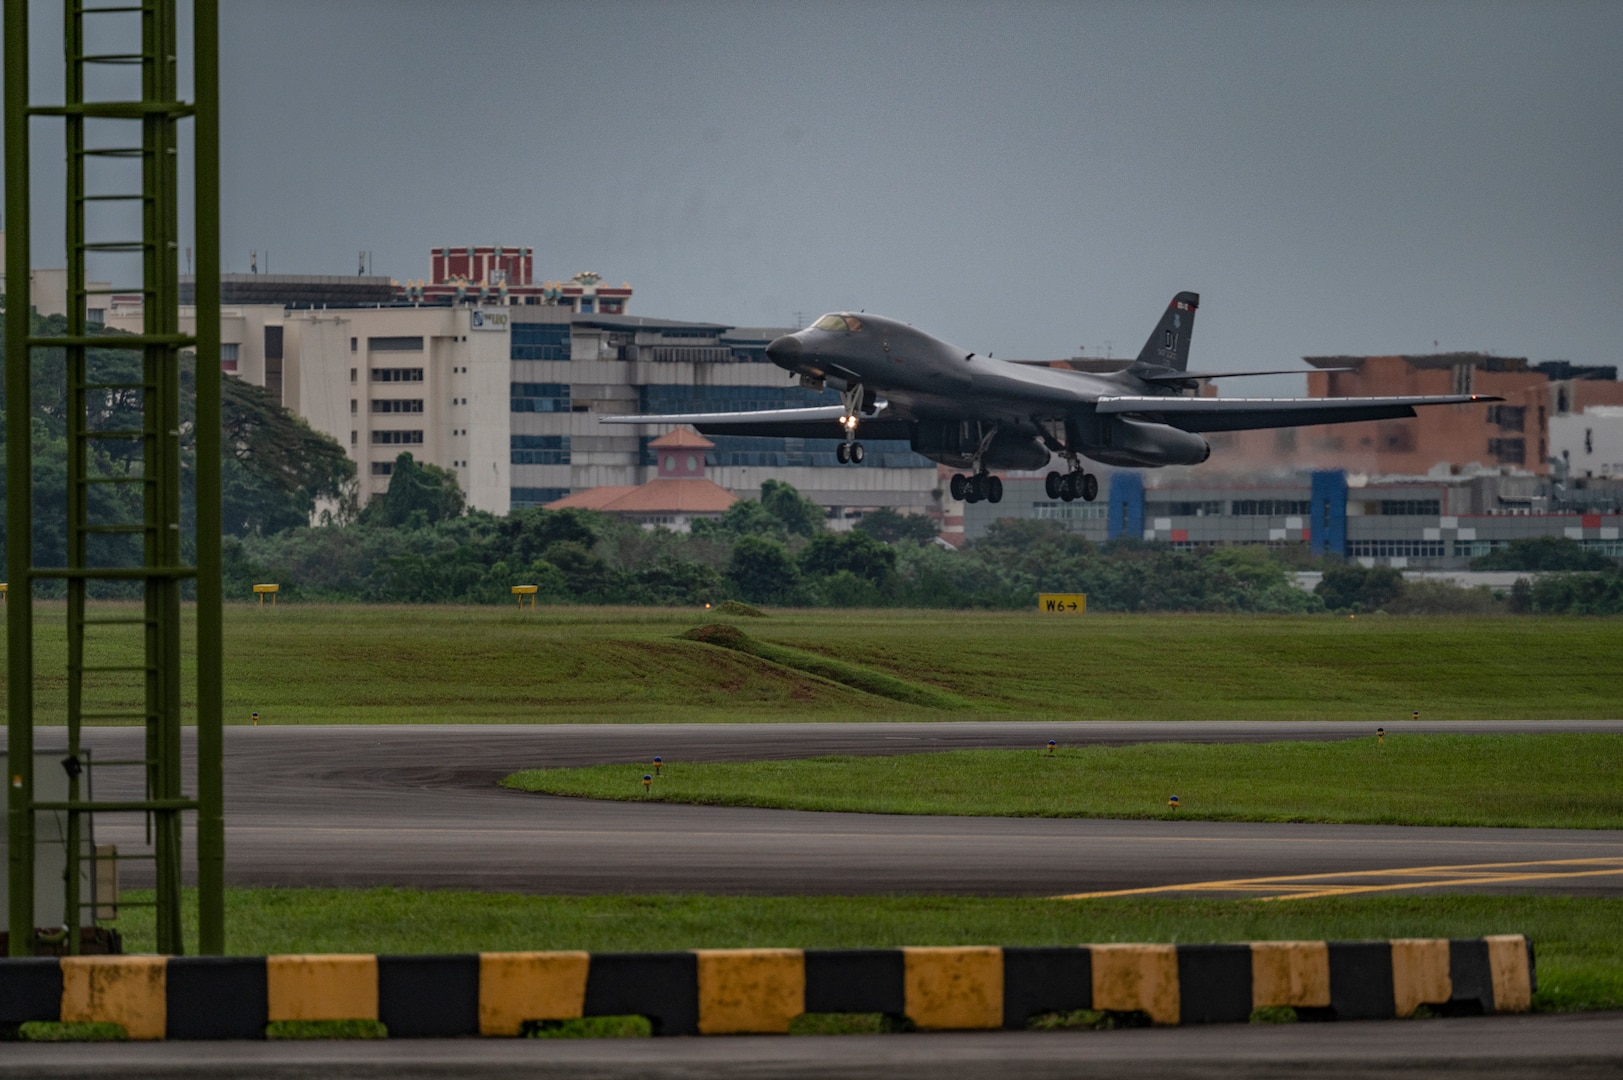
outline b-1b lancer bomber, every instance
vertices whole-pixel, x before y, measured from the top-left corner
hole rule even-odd
[[[836,457],[843,464],[864,461],[858,430],[872,438],[907,440],[916,453],[960,471],[950,481],[955,500],[1000,502],[1003,482],[989,470],[1038,470],[1058,454],[1067,462],[1067,472],[1049,471],[1045,488],[1050,499],[1093,501],[1098,495],[1098,476],[1084,471],[1081,458],[1132,468],[1204,463],[1212,449],[1201,433],[1412,417],[1417,406],[1497,401],[1497,396],[1469,395],[1306,398],[1221,398],[1189,396],[1201,381],[1220,377],[1289,373],[1278,371],[1199,372],[1187,369],[1190,341],[1199,295],[1182,291],[1172,301],[1135,361],[1120,372],[1092,373],[1039,361],[1005,361],[960,349],[901,322],[865,313],[827,313],[806,329],[777,338],[766,349],[767,357],[812,389],[839,391],[840,404],[742,412],[604,417],[603,423],[688,424],[709,435],[841,438]]]

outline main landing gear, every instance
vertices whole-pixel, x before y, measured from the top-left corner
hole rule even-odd
[[[984,500],[994,504],[1000,502],[1003,495],[1003,484],[1000,478],[984,471],[972,475],[954,474],[949,485],[952,497],[956,500],[972,503]]]
[[[836,447],[836,458],[839,464],[861,464],[865,456],[864,448],[860,442],[855,441],[859,413],[863,402],[864,388],[860,383],[841,392],[844,413],[839,421],[844,432],[844,441]]]
[[[1071,502],[1079,498],[1090,503],[1098,497],[1098,475],[1086,473],[1079,468],[1076,468],[1065,474],[1054,471],[1049,472],[1045,479],[1045,490],[1048,498]]]

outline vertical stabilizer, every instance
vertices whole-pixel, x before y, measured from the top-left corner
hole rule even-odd
[[[1190,344],[1195,315],[1199,305],[1199,294],[1185,291],[1175,296],[1129,371],[1165,372],[1187,370]]]

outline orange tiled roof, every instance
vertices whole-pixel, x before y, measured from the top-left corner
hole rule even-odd
[[[651,442],[648,445],[658,449],[673,448],[679,449],[692,448],[708,449],[714,447],[714,443],[686,427],[679,427]]]
[[[664,478],[656,479],[638,487],[600,487],[573,494],[546,505],[547,509],[581,508],[610,513],[634,514],[675,513],[721,513],[739,499],[731,492],[709,480],[693,478],[685,479]]]
[[[570,508],[592,510],[603,510],[606,504],[634,490],[635,486],[605,486],[574,493],[544,505],[544,509],[557,510]]]

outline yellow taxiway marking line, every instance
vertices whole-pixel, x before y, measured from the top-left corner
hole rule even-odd
[[[1189,892],[1244,891],[1276,891],[1287,894],[1273,899],[1334,895],[1347,893],[1556,878],[1623,874],[1623,867],[1589,871],[1558,871],[1512,874],[1503,872],[1529,867],[1610,866],[1623,863],[1623,858],[1591,858],[1397,868],[1199,882],[1153,887],[1070,894],[1054,897],[1073,900]],[[1447,874],[1442,880],[1420,881],[1403,881],[1370,885],[1332,884],[1332,879],[1395,878]]]

